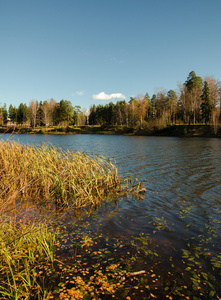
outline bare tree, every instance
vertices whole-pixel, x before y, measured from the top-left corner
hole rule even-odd
[[[144,119],[147,118],[148,112],[148,102],[144,95],[142,94],[140,94],[135,98],[137,102],[137,117],[140,122],[140,128],[142,129]]]
[[[221,120],[221,81],[219,81],[218,83],[217,81],[218,91],[218,95],[219,105],[216,106],[219,106],[219,120]]]
[[[187,97],[187,87],[183,84],[179,83],[178,86],[180,94],[180,102],[183,118],[183,123],[186,124],[189,120],[190,108],[190,104],[189,97]]]
[[[53,98],[51,98],[48,103],[49,117],[48,116],[50,125],[54,126],[55,124],[56,119],[56,115],[58,104]]]
[[[167,119],[168,108],[167,105],[167,94],[165,89],[161,87],[157,87],[159,88],[155,88],[156,92],[155,105],[155,115],[158,119],[162,119],[164,121],[168,120]]]
[[[50,112],[49,103],[46,101],[48,100],[44,101],[44,102],[42,106],[42,113],[43,111],[42,121],[46,128],[47,128],[47,127],[50,123]]]
[[[37,115],[38,107],[38,101],[36,100],[32,100],[30,103],[29,108],[29,112],[30,122],[32,127],[35,128],[36,124]]]
[[[90,110],[85,108],[84,107],[82,111],[84,115],[86,120],[85,121],[87,122],[85,122],[87,126],[89,124],[89,120]]]

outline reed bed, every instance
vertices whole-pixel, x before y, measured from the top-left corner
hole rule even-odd
[[[55,283],[59,273],[55,266],[59,263],[55,258],[57,240],[57,234],[53,228],[57,227],[49,223],[38,207],[50,207],[46,214],[53,214],[54,209],[66,207],[77,209],[86,206],[90,207],[96,206],[103,200],[112,195],[136,191],[138,195],[143,191],[139,183],[132,186],[129,178],[122,184],[116,167],[109,159],[96,155],[91,157],[84,153],[62,150],[52,146],[43,145],[38,147],[30,146],[24,146],[16,142],[0,140],[0,299],[32,299],[45,300],[53,298],[51,284]]]
[[[88,205],[97,205],[107,194],[121,189],[121,182],[115,165],[109,160],[101,156],[91,157],[84,153],[62,150],[56,147],[43,145],[39,147],[29,146],[22,146],[20,143],[0,141],[0,198],[9,201],[12,199],[21,200],[43,202],[53,201],[57,205],[71,205],[77,208]]]

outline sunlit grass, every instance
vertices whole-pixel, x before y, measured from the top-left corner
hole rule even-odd
[[[35,218],[29,221],[21,218],[20,211],[24,209],[24,203],[30,208],[32,204],[53,203],[57,206],[63,206],[79,208],[88,205],[92,206],[96,205],[110,193],[121,189],[121,183],[117,172],[117,168],[112,164],[110,160],[97,156],[94,159],[83,153],[77,153],[66,150],[64,151],[55,147],[42,145],[41,147],[27,146],[23,146],[16,142],[4,141],[0,141],[0,259],[0,294],[4,297],[1,299],[46,299],[50,295],[47,290],[48,286],[45,281],[50,277],[54,267],[54,255],[56,240],[53,230],[49,229],[45,222],[33,221]]]
[[[67,150],[62,150],[52,146],[41,145],[41,147],[27,146],[23,146],[15,142],[8,142],[0,141],[0,196],[8,201],[12,199],[29,201],[29,200],[42,202],[53,201],[57,205],[71,205],[76,207],[80,207],[88,205],[97,205],[108,193],[121,190],[121,183],[117,169],[111,161],[103,157],[97,156],[93,158],[84,153],[78,153]]]
[[[109,159],[99,156],[91,157],[84,153],[77,153],[67,150],[62,150],[56,147],[43,145],[39,147],[29,146],[23,146],[18,143],[10,141],[0,141],[0,295],[0,299],[36,299],[40,300],[53,299],[55,293],[62,300],[64,294],[66,298],[75,299],[81,299],[85,295],[91,299],[107,293],[111,295],[118,289],[124,285],[118,283],[123,274],[121,270],[112,272],[108,269],[102,271],[94,265],[93,277],[84,280],[77,274],[83,270],[80,263],[77,270],[73,271],[73,277],[70,283],[74,282],[74,286],[69,288],[65,285],[70,281],[61,282],[62,275],[67,269],[64,262],[60,261],[56,253],[59,249],[59,240],[56,236],[60,230],[53,230],[58,224],[49,224],[42,214],[38,215],[40,211],[39,206],[54,208],[46,211],[45,216],[64,207],[68,210],[81,208],[86,206],[95,207],[104,200],[109,199],[109,195],[119,195],[123,192],[128,193],[135,193],[139,196],[145,192],[139,182],[132,182],[128,177],[122,185],[116,166]],[[91,237],[85,235],[79,243],[81,251],[88,253],[88,247],[98,244]],[[74,260],[79,265],[77,247],[74,251]],[[84,271],[85,276],[89,276],[89,268]],[[61,274],[58,264],[62,265]],[[102,255],[98,252],[102,259]]]
[[[3,297],[2,299],[27,299],[36,298],[43,299],[42,295],[44,295],[42,280],[42,268],[45,272],[53,270],[54,256],[54,247],[56,234],[52,231],[44,224],[31,224],[26,221],[20,222],[19,224],[9,220],[7,221],[1,222],[0,231],[0,293]]]

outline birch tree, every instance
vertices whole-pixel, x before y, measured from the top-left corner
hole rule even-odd
[[[33,99],[30,103],[29,108],[29,113],[30,123],[33,128],[37,127],[36,126],[37,115],[38,107],[38,101],[34,100]]]

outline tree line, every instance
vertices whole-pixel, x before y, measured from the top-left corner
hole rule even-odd
[[[159,89],[150,97],[148,93],[139,95],[135,97],[130,97],[129,102],[124,101],[111,102],[105,105],[91,105],[89,112],[85,109],[82,111],[80,106],[73,106],[71,102],[67,100],[62,100],[58,103],[53,99],[47,100],[43,102],[41,101],[32,100],[28,106],[22,102],[17,109],[11,104],[8,109],[5,103],[0,109],[0,124],[28,124],[34,128],[37,126],[55,126],[61,124],[68,126],[71,125],[82,125],[86,124],[93,125],[116,125],[145,128],[149,122],[160,122],[165,125],[172,124],[195,124],[199,123],[212,124],[218,123],[221,118],[221,83],[212,77],[207,76],[204,80],[193,71],[189,73],[186,82],[178,85],[177,91],[171,90],[167,91],[163,89]]]
[[[128,127],[136,127],[145,128],[148,124],[148,122],[160,122],[164,125],[173,124],[195,124],[199,123],[212,124],[217,123],[221,118],[221,82],[217,81],[212,77],[207,76],[204,80],[193,71],[189,73],[186,82],[178,85],[178,91],[171,90],[167,91],[163,89],[158,89],[158,91],[150,97],[148,93],[139,95],[136,97],[131,97],[128,103],[125,101],[119,101],[115,104],[111,103],[104,105],[94,105],[90,108],[89,123],[94,125],[98,124],[101,125],[105,124],[112,125],[125,125]]]
[[[5,103],[1,109],[0,107],[0,123],[3,125],[10,124],[14,124],[18,125],[20,124],[24,125],[28,125],[34,128],[37,126],[45,126],[45,127],[58,125],[58,124],[67,126],[68,125],[83,125],[85,122],[85,116],[81,110],[80,106],[73,107],[72,103],[67,100],[62,100],[58,103],[52,98],[49,100],[43,101],[32,100],[28,106],[24,103],[20,103],[17,109],[13,104],[9,106],[8,111]]]

